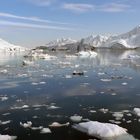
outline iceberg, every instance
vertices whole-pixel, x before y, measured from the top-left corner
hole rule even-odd
[[[14,45],[0,38],[0,52],[22,52],[27,50],[28,49],[20,46]]]

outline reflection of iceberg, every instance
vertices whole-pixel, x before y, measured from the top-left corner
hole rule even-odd
[[[72,127],[75,128],[75,129],[85,133],[91,136],[99,138],[103,140],[115,140],[113,139],[118,140],[136,140],[133,136],[129,135],[126,131],[127,130],[117,125],[108,123],[102,123],[95,121],[89,121],[91,122],[86,122],[77,124]]]
[[[15,53],[8,53],[4,52],[6,53],[0,52],[0,65],[9,64],[11,64],[12,61],[13,63],[16,59],[16,62],[18,62],[17,59],[18,60],[22,57],[24,53],[17,53],[19,54]]]
[[[93,51],[80,51],[78,54],[78,56],[83,57],[96,57],[97,55],[97,53]]]

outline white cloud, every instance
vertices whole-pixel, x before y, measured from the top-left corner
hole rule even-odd
[[[22,28],[20,27],[25,28],[32,28],[41,29],[45,29],[60,30],[73,30],[75,29],[65,27],[53,26],[42,25],[36,24],[25,23],[17,22],[8,21],[4,20],[0,20],[0,25],[7,26],[11,26],[18,27]]]
[[[27,1],[38,6],[48,6],[52,4],[52,3],[56,1],[57,0],[25,0]]]
[[[111,13],[119,12],[123,12],[127,11],[131,9],[132,10],[130,5],[126,4],[116,3],[110,3],[98,5],[86,4],[80,3],[76,4],[78,3],[67,3],[63,4],[62,8],[68,10],[75,12],[80,12],[78,13],[82,12],[80,13],[92,11],[93,13],[93,11],[96,12],[100,12],[98,11],[103,12],[113,12]]]
[[[65,23],[61,22],[48,20],[44,19],[41,19],[37,17],[28,17],[15,15],[8,13],[6,13],[0,12],[0,17],[12,18],[17,19],[25,20],[37,22],[46,23],[60,24],[68,24],[70,23]]]
[[[65,5],[64,3],[62,7],[65,9],[70,10],[74,12],[86,12],[94,10],[94,6],[90,4],[76,3],[65,3]]]
[[[130,7],[130,5],[124,4],[110,3],[108,4],[102,5],[98,7],[99,12],[100,11],[107,12],[122,12],[127,11]]]

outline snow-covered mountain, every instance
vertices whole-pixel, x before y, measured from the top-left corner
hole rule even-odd
[[[9,52],[19,52],[27,50],[26,49],[26,48],[19,46],[14,45],[2,39],[0,39],[0,52],[4,52],[2,51]]]
[[[82,39],[83,44],[86,44],[92,46],[96,48],[115,48],[113,49],[117,48],[122,49],[120,48],[128,49],[132,49],[139,48],[140,46],[140,25],[138,26],[132,30],[126,33],[120,35],[114,36],[110,36],[110,37],[98,35],[94,37],[95,36],[91,36],[84,39]]]
[[[73,40],[70,38],[64,39],[66,38],[63,38],[59,39],[52,41],[45,45],[48,47],[61,46],[62,46],[75,43],[78,41],[74,40]]]
[[[132,49],[139,48],[140,46],[140,25],[138,26],[132,30],[126,33],[119,35],[115,37],[112,37],[106,44],[106,46],[110,47],[114,47],[113,46],[115,47],[116,44],[118,44],[123,47],[128,49]]]
[[[94,36],[92,35],[84,39],[82,39],[82,44],[83,44],[95,47],[99,47],[106,42],[109,38],[110,37],[100,35]]]

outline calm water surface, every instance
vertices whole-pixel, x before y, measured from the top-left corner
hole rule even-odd
[[[134,114],[133,109],[136,107],[140,108],[140,59],[138,56],[140,54],[140,50],[134,51],[121,51],[99,50],[96,58],[88,58],[72,57],[66,58],[64,54],[56,53],[57,59],[49,60],[35,60],[29,65],[23,67],[23,57],[12,54],[0,54],[0,119],[2,122],[10,120],[10,122],[5,124],[0,124],[0,134],[6,134],[13,135],[18,137],[17,140],[88,140],[93,138],[86,135],[73,129],[72,126],[75,123],[70,120],[70,116],[76,114],[81,116],[85,119],[89,119],[94,121],[107,122],[111,120],[117,121],[113,115],[114,112],[123,112],[123,117],[119,122],[119,126],[123,127],[128,129],[129,134],[132,134],[135,138],[140,139],[140,118]],[[24,128],[20,126],[20,122],[25,123],[23,122],[31,121],[33,127],[43,126],[46,129],[51,123],[56,122],[63,123],[70,122],[69,127],[51,128],[52,133],[42,134],[41,135],[40,130],[32,130],[29,128]],[[85,75],[73,75],[73,71],[83,72]],[[131,59],[126,59],[131,55],[137,56]],[[106,112],[103,112],[103,108],[110,110]],[[51,106],[60,107],[55,109]]]

